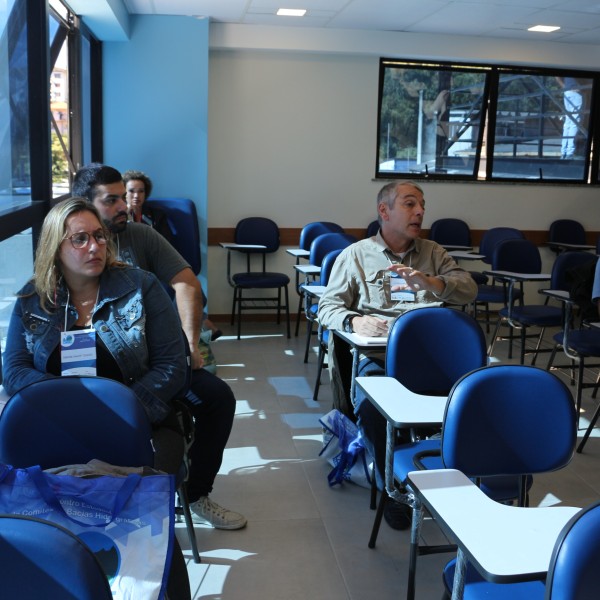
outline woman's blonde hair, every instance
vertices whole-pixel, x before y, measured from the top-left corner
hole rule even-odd
[[[42,225],[35,256],[34,271],[32,282],[39,297],[42,308],[48,312],[50,306],[55,307],[57,292],[62,275],[59,257],[59,252],[61,244],[65,238],[67,228],[66,224],[69,216],[86,211],[92,213],[97,219],[107,238],[106,268],[116,265],[116,250],[109,231],[105,227],[97,209],[83,198],[77,197],[71,197],[55,205],[47,214]]]

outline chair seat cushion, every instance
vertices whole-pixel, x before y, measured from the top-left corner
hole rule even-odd
[[[429,439],[398,446],[394,452],[393,470],[395,478],[404,484],[408,473],[419,469],[413,460],[415,453],[425,451],[440,450],[441,444],[441,439]],[[495,476],[482,478],[481,489],[491,498],[497,501],[509,501],[517,498],[519,494],[519,476]],[[426,457],[421,460],[426,469],[441,469],[445,468],[440,455],[431,457]],[[533,478],[528,476],[527,487],[528,491],[532,487]]]
[[[247,273],[238,273],[233,275],[232,279],[236,287],[255,288],[266,288],[283,287],[289,284],[290,280],[286,274],[274,272],[251,272]]]
[[[569,348],[573,350],[578,354],[584,356],[600,356],[600,330],[596,331],[595,329],[586,329],[582,330],[578,330],[570,331],[569,336]],[[553,336],[554,341],[558,344],[562,345],[563,341],[563,332],[561,331]]]
[[[512,310],[512,318],[516,321],[524,325],[546,327],[561,326],[563,319],[562,311],[560,307],[541,305],[527,305],[523,306],[514,306]],[[508,318],[508,308],[504,308],[499,311],[501,317]]]
[[[396,479],[401,482],[404,483],[409,472],[419,470],[419,468],[414,463],[413,458],[416,452],[435,450],[440,450],[441,444],[441,439],[429,439],[400,445],[394,450],[393,467],[393,472]],[[422,461],[426,469],[443,469],[444,467],[440,456],[426,458]]]

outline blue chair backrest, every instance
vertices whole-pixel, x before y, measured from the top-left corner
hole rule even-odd
[[[310,249],[309,263],[312,265],[321,266],[324,258],[327,254],[333,250],[339,249],[343,249],[357,241],[357,240],[353,235],[344,233],[327,233],[319,236],[313,240]]]
[[[41,381],[30,384],[11,396],[0,416],[0,461],[18,467],[26,467],[39,464],[43,469],[70,464],[86,463],[95,458],[116,465],[139,466],[153,466],[154,454],[151,443],[152,430],[144,409],[133,390],[114,380],[97,377],[70,377],[65,376]]]
[[[276,223],[270,219],[262,217],[249,217],[239,221],[236,227],[235,234],[235,243],[242,244],[253,244],[266,246],[265,250],[252,250],[251,253],[272,253],[278,251],[280,244],[280,234],[279,229]]]
[[[465,375],[454,386],[449,396],[443,421],[441,449],[444,466],[462,471],[470,477],[493,475],[521,475],[553,471],[566,466],[572,458],[577,437],[575,409],[571,392],[565,384],[550,372],[536,367],[504,364],[485,367]]]
[[[481,239],[479,249],[479,253],[485,255],[484,262],[491,264],[494,250],[497,244],[502,241],[508,239],[524,239],[524,234],[518,229],[507,227],[498,227],[490,229],[484,233]]]
[[[391,329],[388,341],[386,356],[386,374],[395,378],[414,393],[437,395],[447,395],[456,381],[466,373],[483,366],[487,363],[487,351],[485,337],[480,325],[474,318],[462,311],[443,307],[426,307],[408,311],[397,318]]]
[[[600,582],[600,502],[597,502],[576,513],[563,529],[554,547],[546,582],[546,598],[557,600],[580,600],[597,598]]]
[[[540,253],[538,247],[531,241],[524,239],[509,239],[498,243],[495,247],[492,257],[492,268],[496,270],[502,270],[520,273],[541,273],[542,263]]]
[[[19,515],[0,515],[0,577],[2,581],[2,597],[20,599],[43,598],[49,600],[111,600],[112,595],[108,579],[99,561],[87,545],[65,528],[45,520]]]
[[[312,243],[315,238],[326,233],[343,233],[344,229],[336,223],[324,221],[315,222],[309,223],[302,228],[300,235],[299,246],[301,249],[309,251]]]
[[[151,198],[146,201],[150,206],[157,207],[165,213],[168,224],[173,233],[172,245],[184,258],[190,265],[196,276],[201,270],[201,256],[199,224],[195,205],[192,200],[185,198]]]
[[[321,285],[326,286],[328,282],[333,266],[339,254],[344,250],[340,248],[332,251],[328,253],[324,258],[321,265],[320,282]]]
[[[582,224],[577,221],[569,219],[560,219],[551,223],[549,230],[549,242],[560,242],[572,244],[586,244],[586,237],[585,230]]]
[[[379,220],[375,220],[368,224],[366,235],[367,238],[372,237],[376,235],[380,228]]]
[[[467,223],[461,219],[451,218],[443,218],[433,222],[429,232],[429,239],[441,244],[467,246],[471,246],[471,238],[470,229]]]
[[[567,280],[567,272],[571,269],[582,266],[590,262],[598,260],[598,256],[592,254],[588,252],[578,251],[569,251],[558,254],[552,268],[550,289],[570,291],[571,284]]]

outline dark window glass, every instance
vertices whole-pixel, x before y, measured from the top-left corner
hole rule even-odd
[[[382,67],[383,80],[380,97],[380,108],[377,175],[405,174],[438,175],[474,178],[477,172],[484,120],[484,111],[488,71],[453,67],[419,67],[397,63],[384,63]]]
[[[590,110],[593,79],[560,74],[525,73],[517,71],[504,71],[499,73],[494,142],[492,178],[523,178],[547,180],[586,180],[589,168],[590,144]]]
[[[599,82],[597,73],[491,65],[438,64],[382,59],[380,63],[380,77],[376,177],[393,178],[471,179],[584,183],[598,182],[598,140],[594,147],[592,125],[600,120],[593,115],[594,91]]]

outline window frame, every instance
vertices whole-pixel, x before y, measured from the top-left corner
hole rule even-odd
[[[0,208],[0,242],[32,228],[33,253],[34,253],[41,224],[51,205],[61,198],[53,199],[52,186],[52,173],[49,85],[51,72],[50,65],[51,52],[48,25],[51,8],[46,0],[33,2],[26,0],[19,0],[19,9],[25,11],[27,38],[27,50],[29,142],[31,201],[15,207]],[[90,83],[91,137],[92,161],[102,161],[102,86],[101,79],[102,59],[102,45],[69,9],[65,4],[66,8],[73,17],[68,39],[70,60],[73,56],[73,72],[69,71],[69,85],[81,89],[82,74],[85,67],[78,58],[79,54],[78,37],[84,35],[90,42]],[[78,106],[78,113],[72,115],[73,125],[70,129],[70,135],[78,138],[71,145],[72,158],[75,165],[82,166],[82,146],[83,132],[81,126],[81,111]],[[80,93],[74,89],[75,96]]]
[[[500,65],[481,63],[473,63],[438,61],[421,61],[406,59],[381,57],[379,67],[377,127],[376,135],[375,180],[412,179],[451,182],[511,183],[528,184],[599,185],[600,141],[600,72],[558,68],[534,67],[504,64]],[[387,70],[401,68],[417,70],[451,71],[459,73],[478,72],[486,72],[486,80],[484,85],[482,113],[484,115],[475,148],[473,175],[465,172],[449,174],[438,171],[413,171],[408,168],[404,171],[397,170],[393,171],[382,170],[380,156],[382,137],[382,113],[385,77]],[[557,177],[555,173],[545,177],[541,168],[539,180],[528,176],[500,176],[494,173],[497,113],[501,75],[507,72],[524,75],[575,77],[589,79],[592,83],[590,98],[588,133],[581,178]],[[441,157],[436,155],[436,160]]]

